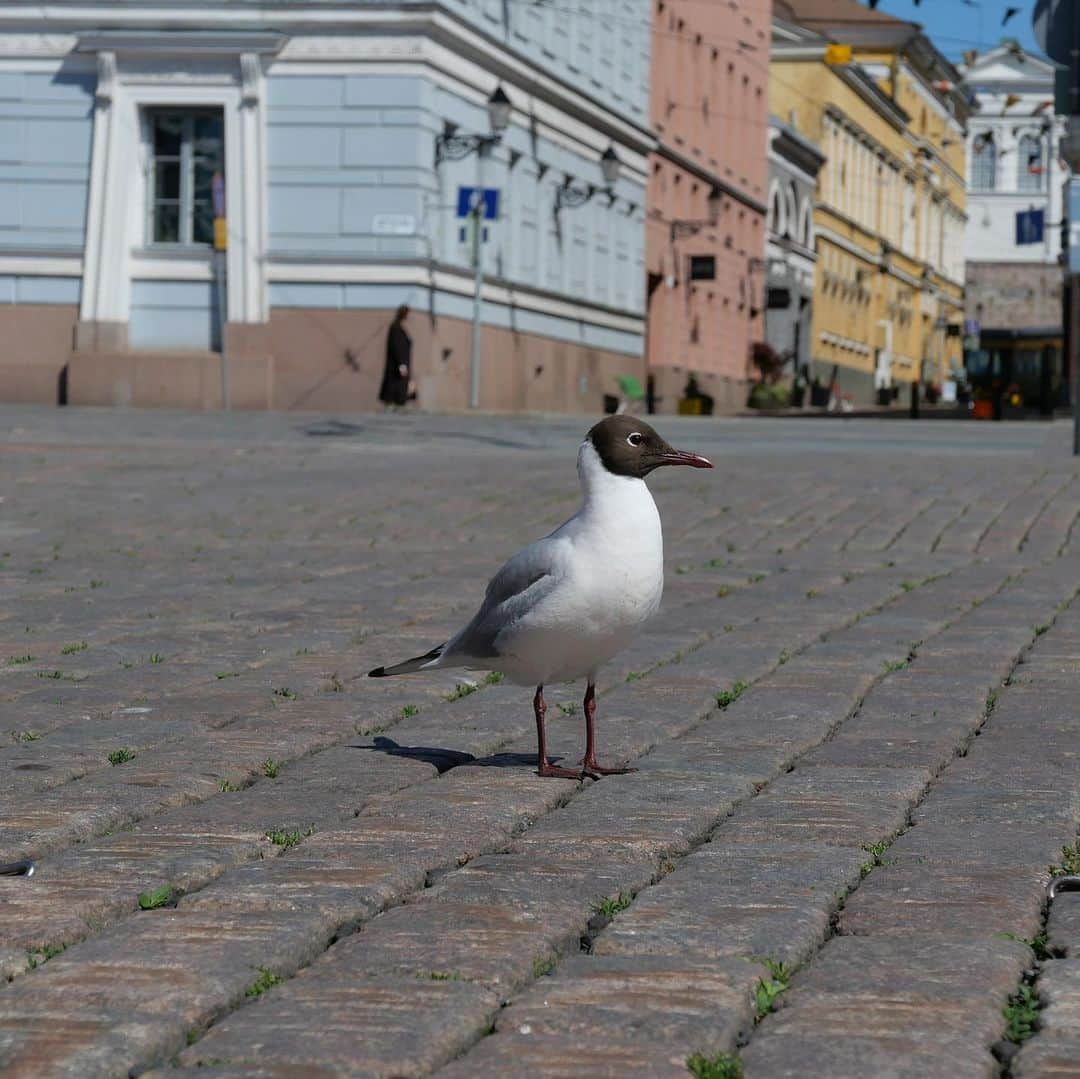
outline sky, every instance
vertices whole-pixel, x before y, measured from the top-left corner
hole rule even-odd
[[[1035,0],[972,0],[971,7],[962,0],[922,0],[917,7],[913,0],[880,0],[877,10],[921,24],[940,51],[953,60],[959,60],[962,52],[975,48],[982,52],[996,46],[1003,37],[1016,38],[1025,49],[1041,54],[1035,42],[1032,30],[1032,12]],[[1008,7],[1017,7],[1021,10],[1003,28],[1002,19]]]

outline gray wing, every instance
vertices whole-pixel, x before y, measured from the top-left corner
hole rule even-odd
[[[499,654],[495,645],[496,637],[532,610],[557,584],[562,577],[562,542],[552,535],[535,542],[519,551],[499,570],[488,585],[482,605],[471,621],[448,643],[445,653],[477,659],[492,658]]]

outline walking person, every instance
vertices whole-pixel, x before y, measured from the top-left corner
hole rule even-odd
[[[404,324],[409,314],[409,306],[401,305],[397,310],[387,335],[385,368],[378,398],[386,407],[404,407],[408,400],[416,398],[411,388],[411,353],[412,341],[405,329]]]

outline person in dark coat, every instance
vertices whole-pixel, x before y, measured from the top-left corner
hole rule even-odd
[[[403,326],[410,312],[407,305],[402,305],[398,309],[387,335],[385,369],[379,393],[379,400],[388,406],[404,406],[411,397],[410,391],[411,375],[411,339]]]

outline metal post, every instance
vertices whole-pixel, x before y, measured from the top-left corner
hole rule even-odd
[[[1070,389],[1074,423],[1073,438],[1073,456],[1080,456],[1080,274],[1074,273],[1069,276],[1069,293],[1070,313],[1068,338],[1065,344],[1067,349],[1070,368]]]
[[[228,412],[231,408],[230,379],[226,345],[227,313],[227,290],[226,275],[227,251],[218,249],[215,253],[216,271],[215,275],[220,333],[220,354],[222,397],[222,408]]]
[[[487,150],[485,145],[478,146],[477,189],[473,196],[472,214],[473,222],[472,252],[474,272],[474,291],[470,369],[470,408],[478,409],[480,405],[481,361],[481,322],[483,275],[482,232],[484,217],[483,178],[483,163]]]

